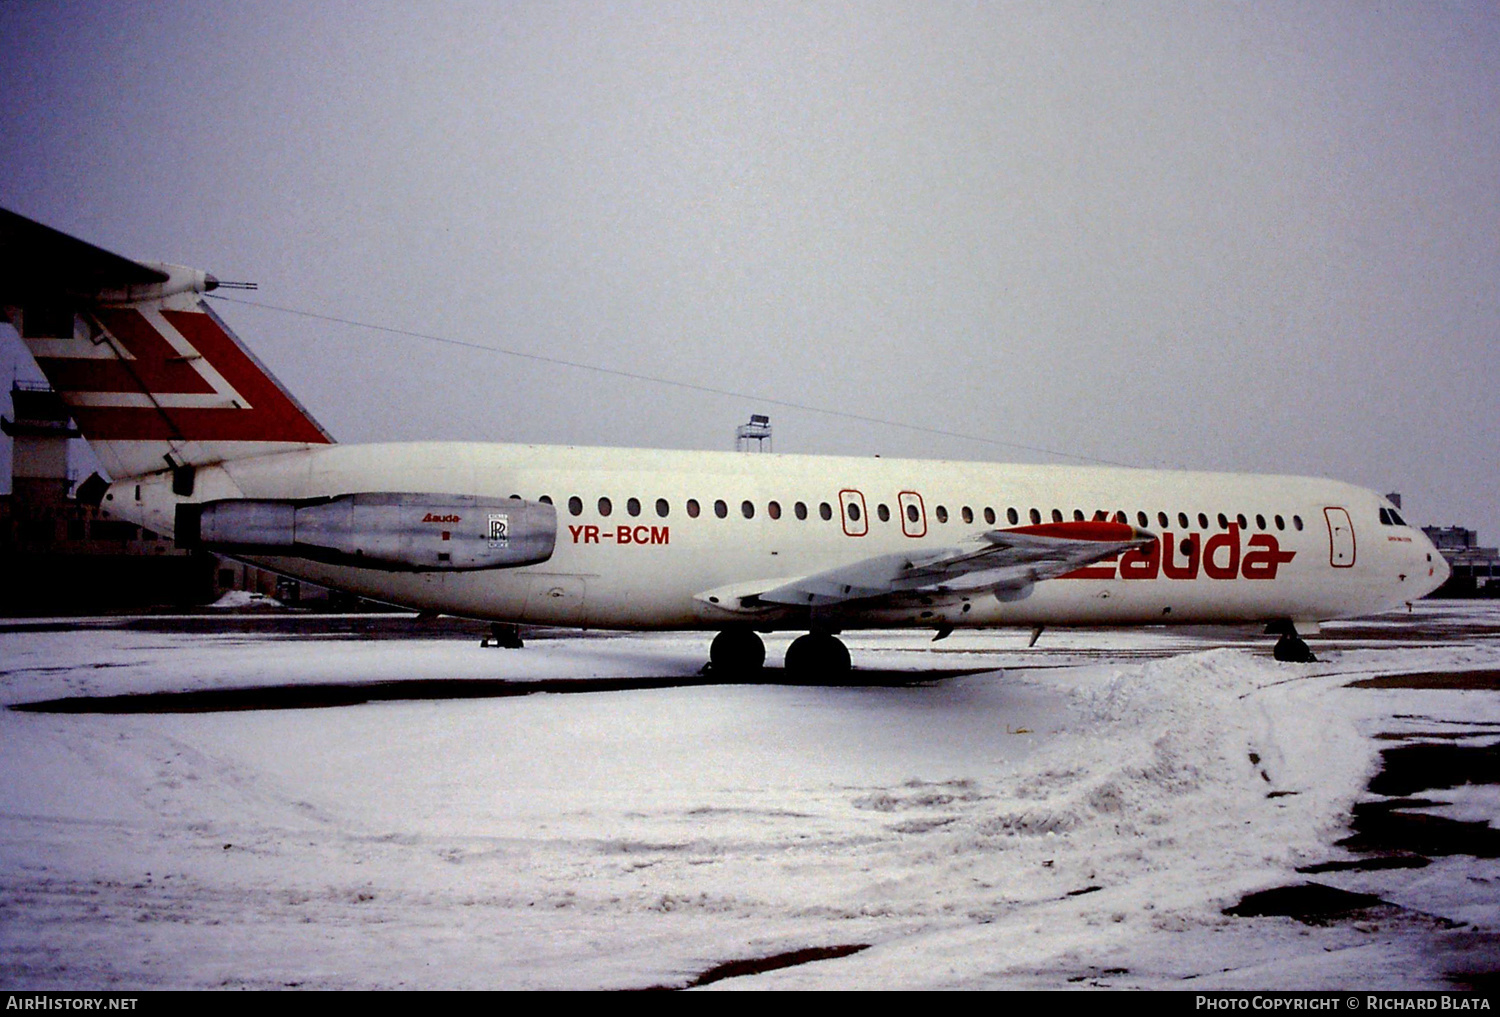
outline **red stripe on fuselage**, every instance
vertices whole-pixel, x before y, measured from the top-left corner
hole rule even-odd
[[[1071,522],[1050,523],[1008,528],[1002,532],[1080,540],[1107,542],[1129,541],[1137,537],[1137,531],[1128,524],[1103,521],[1073,521]]]

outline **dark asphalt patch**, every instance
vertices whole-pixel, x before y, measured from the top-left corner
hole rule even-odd
[[[394,701],[430,701],[505,698],[543,693],[568,694],[631,691],[721,685],[819,686],[816,682],[790,679],[779,669],[767,668],[758,682],[716,680],[710,676],[592,678],[519,681],[500,679],[421,679],[352,683],[305,684],[129,694],[113,696],[78,696],[11,705],[10,709],[23,712],[78,714],[163,714],[330,708]],[[889,671],[856,669],[836,687],[906,687],[926,684],[958,676],[981,673],[992,669]]]
[[[1414,853],[1426,856],[1466,855],[1478,858],[1500,858],[1500,832],[1482,821],[1467,822],[1430,814],[1419,810],[1448,803],[1422,798],[1396,798],[1355,804],[1353,812],[1353,834],[1336,844],[1349,850],[1367,854],[1390,853]]]
[[[1451,788],[1469,784],[1500,784],[1500,741],[1484,745],[1437,744],[1425,742],[1415,742],[1381,750],[1383,766],[1368,787],[1373,794],[1396,797],[1407,796],[1422,790]]]
[[[726,979],[763,973],[825,960],[842,958],[868,949],[871,944],[846,944],[826,947],[812,947],[756,958],[725,962],[710,968],[680,988],[696,988]],[[657,986],[664,989],[677,987]]]
[[[1392,688],[1444,690],[1479,690],[1500,691],[1500,670],[1488,669],[1458,671],[1405,673],[1375,676],[1350,682],[1346,687],[1357,688],[1387,689]]]
[[[1376,895],[1350,892],[1326,885],[1309,882],[1291,886],[1279,887],[1249,894],[1236,905],[1224,909],[1223,914],[1239,917],[1285,916],[1310,924],[1319,924],[1335,918],[1346,918],[1379,906],[1392,907]]]
[[[1431,864],[1429,859],[1420,855],[1400,853],[1348,861],[1332,861],[1298,867],[1296,872],[1307,875],[1335,872],[1365,872],[1400,869],[1411,869],[1424,868]]]

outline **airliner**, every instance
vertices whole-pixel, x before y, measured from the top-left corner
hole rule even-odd
[[[878,628],[928,629],[939,639],[958,628],[1022,627],[1037,635],[1047,626],[1132,626],[1217,623],[1265,625],[1281,661],[1313,659],[1305,640],[1325,620],[1390,610],[1432,592],[1450,571],[1429,540],[1378,493],[1333,480],[1288,476],[846,457],[465,443],[339,444],[252,354],[204,299],[221,283],[203,270],[126,258],[0,209],[0,305],[109,475],[89,477],[76,493],[110,515],[284,575],[402,607],[501,623],[604,629],[713,631],[708,666],[717,674],[752,678],[765,664],[764,632],[797,631],[784,660],[788,673],[838,682],[851,671],[843,631]]]

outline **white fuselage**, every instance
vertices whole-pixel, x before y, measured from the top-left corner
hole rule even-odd
[[[1293,621],[1299,624],[1386,610],[1425,595],[1447,578],[1447,568],[1420,530],[1379,520],[1384,500],[1374,492],[1335,481],[1296,477],[865,458],[452,443],[329,446],[199,467],[192,500],[326,498],[358,492],[427,492],[550,501],[558,513],[557,545],[549,561],[523,567],[465,572],[392,572],[290,558],[259,558],[256,563],[298,578],[412,608],[508,622],[622,629],[713,629],[746,622],[763,629],[808,627],[806,614],[770,612],[750,617],[713,592],[753,591],[883,554],[933,552],[995,528],[1108,514],[1159,535],[1163,561],[1154,569],[1109,561],[1003,599],[991,594],[907,605],[850,605],[838,627],[1084,625]],[[103,508],[159,531],[171,533],[180,496],[172,494],[170,475],[159,474],[113,485]]]

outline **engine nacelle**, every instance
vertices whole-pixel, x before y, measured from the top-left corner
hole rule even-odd
[[[556,545],[557,521],[553,505],[516,499],[490,499],[464,495],[409,493],[361,493],[305,500],[235,499],[177,506],[176,542],[181,546],[237,555],[289,556],[390,571],[460,571],[519,567],[549,560]]]

